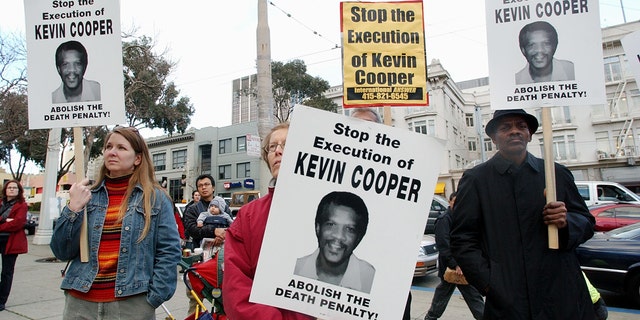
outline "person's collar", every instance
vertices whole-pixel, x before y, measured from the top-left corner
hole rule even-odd
[[[515,163],[505,158],[498,152],[495,157],[496,161],[495,167],[497,171],[501,174],[506,173],[510,168],[515,167]],[[536,172],[540,172],[544,169],[540,167],[541,163],[538,163],[533,155],[527,152],[526,157],[524,161],[521,166],[527,164]]]

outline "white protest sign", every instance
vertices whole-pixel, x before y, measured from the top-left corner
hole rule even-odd
[[[123,84],[122,45],[120,27],[120,2],[116,0],[77,0],[71,1],[27,0],[25,4],[28,69],[29,129],[91,126],[124,123],[125,117]]]
[[[400,319],[404,309],[415,266],[418,248],[424,229],[444,150],[440,142],[429,136],[402,129],[348,117],[312,108],[297,106],[293,114],[282,161],[252,290],[250,301],[284,308],[326,319]],[[316,212],[324,196],[335,201],[338,214],[316,226]],[[368,211],[368,224],[363,238],[357,243],[364,224],[351,220],[346,212],[359,213],[362,218],[364,211]],[[334,266],[347,261],[346,271],[337,273],[337,268],[315,269],[317,258],[324,263]],[[327,270],[338,275],[331,280],[319,277],[319,273]]]
[[[640,31],[636,31],[627,35],[621,39],[622,44],[629,63],[629,66],[634,77],[635,77],[636,83],[640,83]]]
[[[601,104],[606,102],[604,83],[603,60],[598,0],[572,0],[568,1],[538,0],[516,1],[486,0],[487,22],[487,33],[491,98],[491,109],[512,109],[534,107]]]

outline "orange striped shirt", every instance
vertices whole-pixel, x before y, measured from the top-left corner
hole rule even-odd
[[[102,233],[98,251],[98,273],[90,289],[87,293],[71,290],[68,291],[74,297],[85,300],[95,302],[110,302],[118,300],[115,296],[115,283],[116,277],[122,225],[118,220],[120,207],[125,195],[131,175],[117,178],[105,178],[105,184],[108,195],[108,204]]]

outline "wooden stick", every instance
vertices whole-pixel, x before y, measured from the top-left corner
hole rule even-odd
[[[545,171],[546,197],[547,203],[556,201],[555,176],[554,151],[553,148],[553,138],[550,107],[543,107],[542,110],[543,138]],[[548,225],[548,247],[551,249],[559,249],[558,230],[556,225]]]
[[[83,138],[82,127],[73,127],[74,135],[74,150],[76,174],[76,181],[77,183],[81,181],[85,178],[84,167]],[[83,216],[80,233],[80,258],[81,262],[89,262],[88,234],[86,206],[83,210]]]

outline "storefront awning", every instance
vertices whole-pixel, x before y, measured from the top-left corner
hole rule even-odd
[[[444,195],[445,191],[445,183],[443,182],[438,182],[436,185],[435,189],[434,194],[439,194]]]

